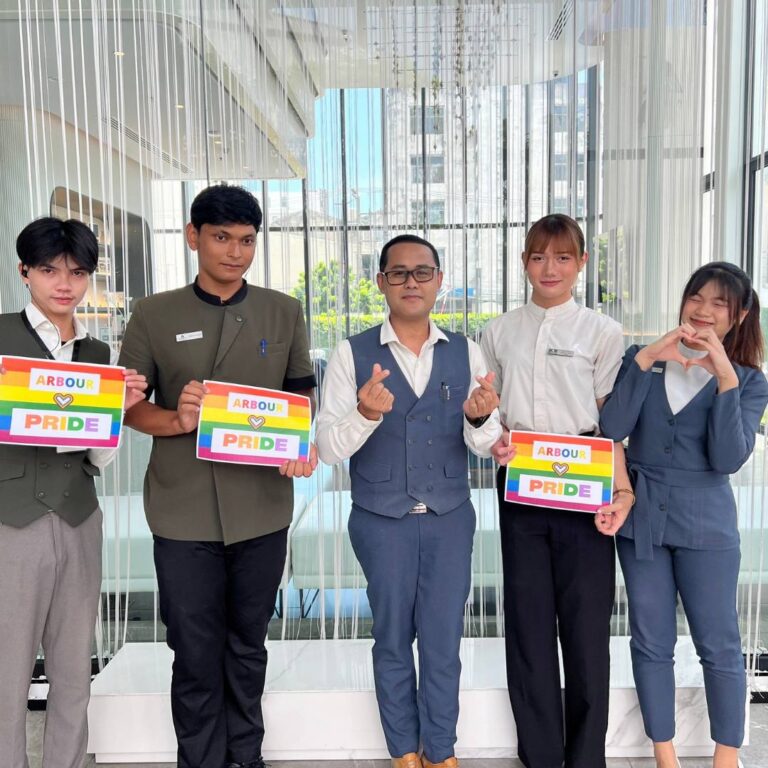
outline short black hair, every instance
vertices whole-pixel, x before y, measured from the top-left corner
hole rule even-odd
[[[68,256],[81,268],[90,273],[95,272],[98,262],[98,241],[92,230],[85,224],[75,219],[63,220],[53,217],[43,217],[31,222],[22,229],[16,240],[16,252],[22,264],[26,267],[36,267],[49,264],[60,256]]]
[[[440,269],[440,265],[439,256],[435,246],[425,239],[413,234],[403,234],[390,239],[382,248],[380,252],[379,267],[379,271],[383,272],[387,266],[388,254],[389,249],[396,245],[404,243],[417,244],[427,247],[431,252],[438,270]]]
[[[204,224],[214,225],[231,224],[252,224],[258,234],[262,221],[262,212],[258,202],[252,193],[240,186],[223,183],[210,186],[201,191],[194,199],[191,206],[191,222],[198,232]]]

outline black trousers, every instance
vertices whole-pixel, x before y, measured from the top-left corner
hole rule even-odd
[[[287,528],[274,533],[226,546],[221,542],[179,541],[154,536],[154,556],[159,588],[160,615],[167,628],[167,643],[174,653],[171,695],[172,714],[178,743],[178,768],[223,768],[227,761],[250,762],[260,757],[264,731],[261,703],[266,674],[267,656],[265,641],[285,561]]]
[[[508,689],[517,728],[519,757],[528,768],[604,768],[609,692],[610,660],[609,656],[610,624],[615,588],[615,540],[597,532],[592,515],[503,502],[505,472],[502,467],[497,478],[500,507],[500,526],[504,580],[505,636]],[[558,633],[563,657],[565,693],[562,700],[557,643]]]

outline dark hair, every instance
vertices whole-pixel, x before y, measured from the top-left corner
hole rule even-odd
[[[531,253],[540,253],[544,251],[551,240],[556,237],[564,237],[570,242],[575,256],[579,260],[585,253],[585,240],[582,230],[576,221],[567,215],[558,213],[544,216],[532,225],[527,234],[524,247],[524,258],[526,263]]]
[[[214,225],[231,224],[252,224],[258,234],[262,221],[262,211],[256,198],[248,191],[240,186],[222,183],[210,186],[200,192],[193,201],[191,207],[191,222],[198,232],[204,224]]]
[[[763,339],[760,324],[760,309],[758,297],[752,286],[749,276],[741,269],[735,265],[727,262],[712,262],[697,269],[690,277],[683,291],[680,310],[680,322],[684,305],[689,298],[699,292],[707,283],[714,281],[723,292],[728,303],[731,327],[723,340],[723,346],[730,360],[739,365],[755,368],[759,368],[763,358]],[[747,313],[742,322],[739,317],[746,309]]]
[[[437,268],[440,269],[440,265],[439,256],[435,246],[428,241],[416,235],[410,234],[402,234],[391,239],[381,248],[379,263],[379,271],[383,272],[387,265],[389,249],[395,245],[406,243],[422,245],[430,250],[433,256]]]
[[[98,243],[95,235],[87,225],[75,219],[63,220],[52,217],[44,217],[31,222],[22,229],[16,240],[16,251],[23,267],[36,267],[48,264],[62,256],[68,256],[81,268],[90,273],[95,271],[98,261]]]

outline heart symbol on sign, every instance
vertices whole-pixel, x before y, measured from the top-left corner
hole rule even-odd
[[[569,469],[569,465],[566,463],[560,463],[556,462],[551,465],[553,470],[558,476],[562,476],[567,473]]]
[[[265,422],[265,417],[251,415],[247,418],[250,425],[254,430],[258,430]]]
[[[72,403],[74,399],[72,395],[67,395],[59,393],[56,393],[53,397],[54,402],[62,409],[66,408]]]

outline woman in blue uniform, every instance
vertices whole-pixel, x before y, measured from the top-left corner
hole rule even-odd
[[[714,768],[736,768],[744,731],[746,681],[736,610],[736,595],[740,558],[736,505],[728,478],[748,460],[768,397],[768,383],[760,368],[763,349],[757,296],[746,273],[731,263],[713,262],[694,271],[683,292],[679,326],[648,346],[631,346],[626,353],[613,390],[601,411],[600,426],[604,435],[618,441],[629,436],[627,459],[637,500],[626,522],[617,515],[595,517],[600,530],[618,529],[617,546],[627,588],[634,676],[647,735],[652,739],[658,768],[673,768],[678,765],[674,750],[675,710],[674,650],[676,641],[676,602],[679,593],[703,669],[712,739],[716,742]]]

